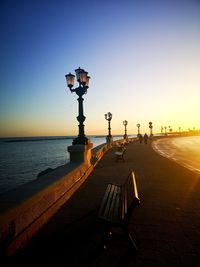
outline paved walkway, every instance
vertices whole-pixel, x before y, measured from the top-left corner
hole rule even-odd
[[[133,143],[128,145],[125,157],[125,162],[115,162],[114,147],[107,153],[83,185],[30,242],[19,254],[9,260],[9,266],[71,266],[103,267],[112,266],[117,267],[134,266],[141,267],[145,266],[194,267],[200,266],[200,176],[159,155],[152,149],[150,144]],[[112,182],[119,184],[123,183],[131,170],[135,172],[139,195],[141,199],[141,205],[137,207],[132,215],[130,225],[130,232],[134,233],[139,251],[135,256],[126,241],[120,238],[111,240],[107,250],[100,249],[101,240],[103,229],[97,219],[97,214],[107,183]]]

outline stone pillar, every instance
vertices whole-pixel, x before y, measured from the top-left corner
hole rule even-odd
[[[110,148],[112,146],[113,142],[113,137],[108,135],[106,138],[106,142],[108,147]]]
[[[74,145],[68,146],[68,151],[70,154],[70,162],[83,162],[89,165],[91,165],[91,162],[90,162],[92,154],[91,150],[93,146],[93,144],[89,142],[87,145],[78,144]]]

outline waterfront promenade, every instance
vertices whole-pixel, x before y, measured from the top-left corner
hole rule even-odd
[[[25,247],[21,252],[7,260],[5,266],[81,266],[93,267],[122,266],[134,266],[141,267],[145,266],[194,267],[200,266],[200,176],[170,160],[159,155],[153,150],[150,143],[146,145],[135,142],[127,145],[127,151],[125,155],[125,162],[115,162],[114,147],[108,151],[85,182],[71,198],[52,218]],[[134,210],[129,227],[135,238],[139,250],[136,256],[126,241],[119,237],[111,239],[107,251],[100,248],[104,229],[97,219],[97,214],[107,183],[112,182],[119,184],[123,183],[132,169],[135,173],[141,205]]]

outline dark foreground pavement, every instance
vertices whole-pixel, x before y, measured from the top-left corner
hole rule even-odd
[[[133,143],[128,145],[125,157],[125,162],[116,162],[114,154],[115,148],[111,149],[103,158],[83,185],[72,197],[52,218],[27,245],[21,252],[10,258],[5,266],[81,266],[93,267],[122,266],[144,266],[195,267],[200,266],[200,176],[180,166],[176,163],[159,155],[152,149],[150,144]],[[123,183],[132,169],[135,173],[141,205],[133,212],[129,226],[130,232],[134,234],[139,250],[136,255],[127,242],[120,236],[111,238],[108,248],[104,251],[101,247],[104,230],[97,218],[98,211],[107,183],[112,182],[119,184]]]

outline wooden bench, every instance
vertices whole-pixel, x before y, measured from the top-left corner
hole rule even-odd
[[[115,153],[116,157],[116,161],[121,160],[125,161],[124,160],[124,155],[126,151],[126,147],[124,146],[118,146],[117,151]]]
[[[108,184],[101,203],[98,215],[98,218],[105,224],[106,228],[106,232],[105,243],[107,242],[107,238],[112,234],[113,227],[120,227],[125,235],[131,243],[137,252],[137,247],[135,242],[133,238],[128,231],[128,227],[131,215],[135,207],[140,204],[140,200],[138,194],[135,176],[133,170],[129,175],[124,184],[120,186],[112,184]],[[106,248],[106,244],[104,244],[104,248]]]

